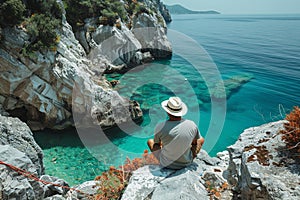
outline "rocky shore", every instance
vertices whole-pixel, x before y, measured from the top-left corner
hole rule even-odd
[[[274,199],[278,200],[287,199],[296,199],[300,197],[300,177],[299,164],[289,158],[285,149],[285,145],[281,138],[279,131],[283,129],[283,123],[286,121],[278,121],[247,129],[242,133],[236,143],[230,146],[224,151],[217,154],[217,157],[210,157],[203,149],[199,154],[192,165],[181,170],[176,170],[162,169],[155,165],[151,165],[140,168],[134,172],[124,193],[122,199],[126,200],[157,199],[209,199],[213,198],[218,199]],[[27,125],[16,118],[0,116],[0,160],[30,172],[42,180],[55,183],[64,186],[69,186],[64,180],[46,175],[44,175],[43,154],[40,148],[35,142],[32,136],[32,133]],[[0,193],[3,199],[87,199],[87,197],[79,192],[35,181],[21,175],[4,165],[0,165]],[[87,194],[96,194],[97,190],[95,186],[97,182],[92,180],[73,187]]]
[[[61,1],[58,1],[62,8],[62,28],[59,32],[59,41],[55,49],[41,50],[33,52],[28,55],[22,53],[24,46],[30,42],[30,36],[22,26],[7,27],[1,28],[0,57],[0,100],[1,110],[11,116],[20,118],[33,130],[41,130],[45,128],[56,129],[62,129],[74,125],[73,112],[77,112],[82,117],[79,123],[89,126],[87,122],[105,127],[111,127],[117,124],[133,120],[139,122],[142,118],[142,113],[138,103],[124,98],[112,89],[112,85],[103,77],[103,73],[108,73],[117,71],[122,72],[142,63],[151,61],[155,59],[166,59],[171,57],[172,53],[171,45],[166,36],[166,24],[164,16],[167,21],[171,20],[167,10],[160,1],[146,0],[142,2],[149,11],[134,15],[131,21],[131,28],[127,27],[122,21],[118,20],[118,26],[100,25],[96,23],[94,18],[86,19],[81,28],[74,30],[67,21],[66,14]],[[121,109],[121,112],[115,113]],[[122,108],[127,105],[125,109]]]

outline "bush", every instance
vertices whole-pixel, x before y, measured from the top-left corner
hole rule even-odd
[[[30,16],[33,14],[38,14],[36,13],[49,15],[57,19],[62,19],[62,9],[60,5],[58,4],[56,0],[26,0],[26,5],[28,9],[28,15]]]
[[[282,138],[285,142],[287,147],[292,154],[292,157],[296,158],[300,158],[300,108],[298,107],[294,107],[294,109],[291,113],[286,116],[286,119],[288,122],[284,124],[284,127],[286,129],[280,132],[283,134]]]
[[[136,0],[128,0],[126,1],[127,3],[125,7],[127,12],[131,15],[137,15],[143,13],[151,14],[150,13],[150,12],[147,7],[146,7],[144,3],[140,2],[139,2]]]
[[[68,21],[72,26],[75,30],[84,22],[84,19],[99,16],[102,9],[104,9],[104,5],[100,1],[92,0],[67,0],[63,2],[65,3],[66,15]]]
[[[104,9],[102,12],[102,17],[100,19],[100,23],[104,25],[108,25],[113,26],[118,18],[118,14],[111,11],[112,10]]]
[[[136,158],[131,161],[129,158],[127,158],[124,165],[119,167],[119,170],[114,167],[110,167],[110,169],[106,172],[102,173],[102,175],[97,177],[96,178],[95,180],[99,181],[99,184],[97,185],[98,189],[98,193],[95,197],[95,199],[99,200],[114,199],[119,199],[128,183],[133,171],[137,169],[146,165],[153,164],[158,165],[159,163],[158,161],[153,154],[148,154],[148,150],[145,150],[142,158]]]
[[[49,48],[53,48],[59,41],[59,37],[56,32],[56,31],[61,25],[61,21],[49,15],[41,14],[35,14],[26,21],[26,28],[31,37],[31,41],[30,45],[25,48],[30,51],[37,51],[44,48],[48,49]]]
[[[0,25],[3,26],[13,26],[18,24],[21,23],[24,18],[24,13],[26,9],[25,5],[23,4],[22,0],[7,0],[5,1],[0,1],[1,2],[0,9]]]
[[[119,1],[111,0],[66,0],[65,3],[66,15],[68,20],[72,26],[75,30],[84,24],[84,20],[88,18],[94,18],[102,16],[100,19],[100,23],[102,24],[109,25],[113,26],[118,18],[120,18],[125,21],[127,21],[127,14],[123,3]]]

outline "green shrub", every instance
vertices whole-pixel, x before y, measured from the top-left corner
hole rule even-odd
[[[65,6],[67,19],[75,30],[84,24],[84,20],[88,18],[100,18],[99,23],[102,24],[109,25],[113,26],[118,18],[122,18],[121,19],[126,22],[128,20],[126,11],[122,2],[113,0],[65,0]]]
[[[107,9],[103,9],[105,10],[102,10],[102,17],[100,19],[100,23],[104,25],[108,25],[113,26],[118,18],[118,14],[113,12],[113,11]]]
[[[145,13],[150,14],[150,11],[146,8],[144,4],[140,3],[138,3],[135,8],[134,10],[134,14],[138,14]]]
[[[26,6],[28,9],[28,15],[30,16],[33,14],[37,14],[37,13],[41,14],[45,14],[55,17],[53,18],[61,19],[62,17],[62,9],[56,0],[26,0]]]
[[[75,30],[82,25],[85,19],[88,18],[100,16],[100,11],[105,8],[105,6],[102,1],[92,0],[65,0],[64,3],[66,12],[66,16],[68,21]]]
[[[21,23],[24,18],[24,13],[26,9],[25,5],[23,4],[22,0],[4,0],[1,1],[0,10],[0,25],[3,26],[13,26],[18,24]]]
[[[56,32],[56,31],[60,26],[61,28],[61,21],[49,15],[45,14],[35,14],[26,21],[26,28],[28,32],[31,37],[31,41],[30,45],[25,48],[30,51],[37,51],[44,48],[48,49],[49,48],[53,48],[59,41],[59,37]]]

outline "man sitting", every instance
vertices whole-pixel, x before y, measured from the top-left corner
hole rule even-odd
[[[200,134],[197,125],[192,121],[181,118],[187,113],[187,106],[183,103],[179,97],[170,97],[169,100],[163,101],[161,104],[162,107],[167,113],[170,118],[166,121],[157,125],[155,129],[155,134],[154,139],[149,139],[147,143],[150,149],[158,159],[160,162],[161,166],[173,169],[180,169],[185,167],[191,164],[199,152],[204,142],[204,138]]]

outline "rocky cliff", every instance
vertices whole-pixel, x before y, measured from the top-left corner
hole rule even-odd
[[[283,129],[283,125],[284,121],[279,121],[247,129],[242,133],[236,143],[228,147],[227,151],[221,152],[214,158],[209,157],[206,152],[202,150],[192,165],[184,169],[177,171],[162,169],[156,166],[148,166],[141,168],[134,172],[124,193],[122,199],[126,200],[157,199],[226,199],[272,199],[276,200],[289,199],[298,200],[300,196],[300,169],[299,164],[294,160],[289,158],[285,145],[281,138],[283,136],[278,132]]]
[[[142,119],[142,113],[137,102],[130,101],[117,94],[103,76],[104,72],[117,70],[122,71],[146,61],[158,58],[169,58],[172,54],[171,46],[166,37],[166,25],[160,12],[155,6],[160,1],[144,1],[145,5],[152,5],[146,9],[153,11],[136,13],[132,20],[132,25],[129,29],[120,18],[118,26],[96,24],[93,18],[86,19],[84,25],[74,33],[72,28],[69,24],[64,11],[62,17],[62,29],[58,30],[59,40],[56,48],[45,49],[25,55],[21,52],[29,42],[30,36],[25,28],[21,26],[7,27],[1,27],[0,56],[0,97],[1,111],[18,118],[27,123],[32,130],[40,130],[46,128],[61,129],[74,124],[73,112],[77,112],[83,116],[80,121],[100,125],[104,127],[110,127],[118,123],[122,123],[132,119],[138,121]],[[123,110],[118,107],[124,105],[128,105]],[[146,31],[150,34],[142,35]],[[122,110],[116,114],[115,110]]]
[[[51,185],[43,184],[18,173],[8,166],[3,164],[2,161],[6,164],[12,165],[28,172],[42,180],[62,185],[67,185],[67,183],[60,179],[46,175],[44,175],[43,154],[41,149],[34,140],[33,135],[28,126],[17,118],[5,117],[0,115],[0,192],[0,200],[17,199],[26,199],[30,200],[39,199],[43,199],[56,194],[66,194],[67,190]]]

